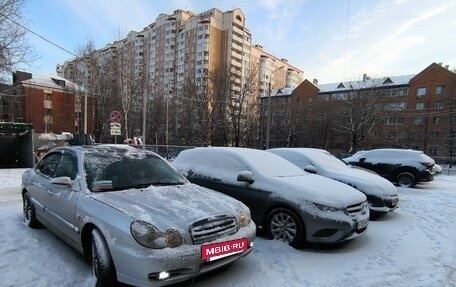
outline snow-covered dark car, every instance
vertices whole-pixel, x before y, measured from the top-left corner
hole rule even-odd
[[[313,173],[333,179],[342,182],[351,186],[362,192],[366,195],[371,213],[371,215],[390,212],[397,208],[399,199],[396,187],[389,181],[369,170],[365,170],[357,167],[348,165],[325,150],[310,148],[279,148],[267,150],[278,155],[289,161],[307,172]]]
[[[250,253],[255,239],[256,227],[250,216],[250,211],[243,203],[225,195],[190,183],[186,178],[159,156],[154,153],[120,145],[101,145],[90,147],[62,147],[51,150],[34,167],[23,174],[22,184],[24,220],[31,228],[43,224],[92,261],[94,273],[100,286],[114,286],[116,281],[136,286],[161,286],[179,282],[230,263]]]
[[[343,159],[346,163],[368,169],[391,181],[396,183],[400,186],[412,187],[421,182],[428,182],[433,180],[434,176],[434,172],[433,167],[435,163],[433,159],[428,156],[421,151],[406,149],[373,149],[375,150],[364,151],[360,151],[349,157]]]
[[[365,233],[369,218],[369,210],[365,195],[350,186],[329,179],[321,176],[308,173],[280,157],[265,151],[242,148],[207,147],[209,148],[195,148],[181,152],[173,162],[174,167],[188,174],[189,180],[197,184],[219,191],[242,201],[251,209],[252,218],[258,226],[262,228],[269,237],[284,241],[295,247],[299,247],[306,242],[321,243],[336,243],[357,237]]]

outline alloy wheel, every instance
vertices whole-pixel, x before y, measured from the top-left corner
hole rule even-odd
[[[296,236],[297,232],[297,226],[295,220],[288,214],[282,212],[280,213],[276,213],[272,218],[270,224],[270,229],[273,236],[275,240],[281,240],[290,243],[293,241]]]

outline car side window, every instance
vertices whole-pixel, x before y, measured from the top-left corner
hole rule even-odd
[[[77,162],[76,157],[72,154],[67,153],[62,156],[62,157],[57,166],[56,170],[55,177],[59,177],[66,176],[73,180],[75,179],[77,172]]]
[[[62,155],[58,153],[54,153],[52,154],[48,154],[37,166],[36,170],[42,174],[49,177],[54,177],[54,172],[55,174],[56,167]]]

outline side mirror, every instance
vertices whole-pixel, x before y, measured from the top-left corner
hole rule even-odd
[[[73,182],[69,177],[66,176],[54,178],[51,180],[51,184],[54,186],[62,188],[63,187],[72,187],[70,186],[74,183]]]
[[[362,163],[365,162],[366,158],[364,157],[362,158],[360,158],[359,161],[360,162]]]
[[[244,182],[248,182],[246,183],[252,184],[254,181],[252,172],[248,171],[242,171],[238,174],[237,179],[237,181]]]
[[[304,169],[305,171],[313,174],[317,174],[317,171],[313,165],[307,165]]]

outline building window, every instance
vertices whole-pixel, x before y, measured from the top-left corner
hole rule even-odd
[[[384,119],[383,124],[386,125],[404,125],[405,123],[405,119],[402,117],[388,117]]]
[[[444,93],[445,89],[445,87],[443,86],[437,86],[435,92],[436,95],[440,95]]]
[[[434,106],[435,109],[443,109],[443,102],[436,102]]]
[[[421,97],[425,96],[426,92],[426,88],[424,87],[419,88],[417,90],[417,95],[416,93],[417,98],[423,98]]]
[[[414,120],[414,124],[417,125],[422,125],[424,122],[424,117],[416,117]]]
[[[438,132],[430,132],[428,135],[429,138],[435,140],[439,139],[440,137],[440,133]]]
[[[48,93],[46,93],[45,96],[45,100],[51,101],[52,99],[52,95]]]
[[[416,106],[416,110],[423,110],[425,106],[424,103],[417,103]]]
[[[429,150],[429,154],[432,155],[437,155],[437,147],[430,147]]]
[[[432,120],[433,124],[438,125],[440,122],[440,118],[438,117],[434,117]]]
[[[394,103],[388,103],[384,105],[384,110],[396,111],[405,110],[406,108],[406,102],[398,102]]]

